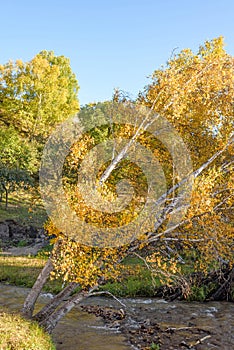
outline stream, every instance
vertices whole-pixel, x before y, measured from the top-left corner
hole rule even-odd
[[[78,309],[73,309],[67,316],[63,318],[57,326],[53,333],[53,337],[57,350],[129,350],[130,346],[126,345],[126,340],[121,334],[116,331],[110,330],[105,325],[103,321],[94,315],[81,311]],[[19,311],[29,290],[24,288],[0,284],[0,305],[12,311]],[[51,298],[51,294],[43,294],[39,299],[36,310],[50,298]]]
[[[202,349],[206,350],[210,349],[229,350],[234,349],[234,303],[226,302],[210,302],[206,303],[192,302],[189,303],[180,301],[168,302],[162,299],[158,299],[154,298],[150,299],[142,298],[133,299],[121,298],[121,300],[126,306],[128,316],[125,322],[125,326],[132,330],[137,328],[137,321],[141,321],[154,320],[164,332],[162,345],[159,349],[186,349],[182,344],[186,341],[195,341],[200,339],[203,341],[190,349]],[[53,338],[55,342],[57,350],[127,350],[134,349],[127,342],[125,337],[120,333],[118,329],[105,325],[102,319],[77,308],[71,311],[59,324],[53,333]],[[25,297],[29,289],[0,284],[0,306],[16,311],[21,309]],[[104,307],[123,308],[113,299],[102,297],[93,297],[86,300],[82,305],[97,305]],[[52,296],[49,294],[43,294],[40,298],[38,307],[46,302]]]

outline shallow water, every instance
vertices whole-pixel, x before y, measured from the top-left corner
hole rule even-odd
[[[180,342],[182,338],[187,341],[201,339],[208,335],[207,339],[203,343],[191,348],[209,350],[209,349],[230,350],[234,349],[234,303],[222,302],[212,302],[204,303],[194,302],[190,303],[178,301],[168,302],[162,299],[148,299],[144,298],[130,299],[121,298],[121,300],[126,306],[128,318],[128,322],[127,327],[133,328],[137,325],[135,319],[149,319],[153,320],[159,324],[161,329],[174,329],[174,332],[168,334],[168,347],[165,349],[185,349],[176,345],[176,341]],[[103,321],[99,318],[78,309],[73,309],[59,324],[54,331],[53,335],[58,350],[126,350],[133,349],[126,342],[125,338],[115,329],[111,329],[104,325]],[[24,299],[28,292],[28,289],[0,284],[0,305],[4,306],[12,310],[19,310],[22,306]],[[83,304],[90,305],[96,305],[114,307],[121,307],[114,299],[99,297],[93,297],[86,300]],[[40,303],[46,302],[51,295],[45,295],[40,298]]]
[[[161,346],[160,349],[183,349],[187,348],[179,345],[184,341],[188,344],[196,343],[200,339],[207,338],[198,345],[191,347],[193,349],[212,350],[216,349],[223,350],[234,350],[234,303],[228,302],[184,302],[180,301],[168,302],[162,299],[155,299],[138,298],[136,299],[121,299],[126,305],[129,317],[128,326],[130,328],[137,327],[136,320],[152,320],[156,322],[165,333],[163,334],[164,340],[164,346]],[[114,300],[105,298],[93,298],[85,301],[87,304],[120,307]]]
[[[116,330],[112,330],[105,326],[102,320],[91,314],[75,309],[70,312],[58,325],[54,331],[53,336],[57,350],[128,350],[132,348],[126,344],[126,340],[121,334],[116,332]],[[13,311],[17,311],[21,309],[25,298],[29,289],[0,284],[0,306],[5,307]],[[51,296],[47,295],[40,298],[38,306],[45,302]]]

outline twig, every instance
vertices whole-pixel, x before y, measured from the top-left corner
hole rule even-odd
[[[122,302],[115,296],[110,292],[108,291],[100,291],[98,292],[91,293],[90,292],[89,297],[91,296],[95,296],[105,294],[107,294],[111,296],[119,303],[124,307],[126,308],[127,307],[126,304],[125,304]]]
[[[188,326],[186,327],[171,327],[166,329],[165,331],[167,332],[172,331],[176,331],[185,330],[197,328],[197,327],[192,326],[194,327]]]
[[[153,271],[149,264],[147,263],[146,259],[142,257],[142,256],[135,252],[131,253],[133,254],[143,261],[149,271],[150,271],[151,275],[152,283],[154,288],[156,287],[155,278],[153,276]]]
[[[190,349],[197,345],[201,344],[202,342],[212,337],[210,336],[212,335],[208,335],[198,340],[194,343],[189,345],[189,347]]]

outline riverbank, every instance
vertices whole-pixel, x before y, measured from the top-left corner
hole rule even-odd
[[[161,285],[157,279],[152,282],[151,272],[139,258],[129,257],[124,261],[121,275],[117,281],[110,280],[101,288],[120,298],[150,297],[154,300],[162,300],[160,306],[168,305],[161,322],[158,318],[158,309],[148,306],[147,302],[137,306],[136,311],[132,312],[133,308],[124,308],[95,305],[83,305],[81,310],[102,318],[106,324],[106,327],[114,332],[119,332],[125,337],[127,342],[137,349],[145,350],[192,349],[211,349],[220,348],[230,350],[233,346],[225,348],[221,342],[224,329],[218,330],[218,339],[215,335],[217,324],[213,327],[215,331],[211,332],[205,327],[201,327],[199,319],[205,316],[198,313],[184,319],[184,310],[176,307],[174,311],[169,308],[177,300],[182,300],[184,296],[183,290],[180,284],[172,286]],[[37,256],[21,256],[23,253],[27,255],[28,247],[19,245],[15,247],[11,247],[0,256],[0,281],[9,284],[31,288],[45,263],[49,253],[50,247],[36,252]],[[222,271],[214,272],[206,276],[194,273],[187,277],[190,284],[190,295],[186,297],[188,301],[198,300],[202,301],[214,299],[215,294],[218,300],[234,300],[234,286],[233,271],[226,266]],[[47,282],[43,292],[58,293],[62,287],[62,281],[57,280]],[[207,312],[207,319],[216,317],[216,312]],[[63,342],[56,344],[58,350],[65,350]],[[234,345],[233,337],[226,346]],[[234,319],[230,318],[226,325],[233,323]],[[178,322],[178,312],[181,318]],[[17,256],[13,256],[17,249]],[[74,350],[74,346],[68,349]],[[173,302],[168,303],[167,299]],[[149,305],[153,304],[150,300]]]
[[[184,285],[180,283],[168,286],[162,285],[158,279],[152,280],[151,272],[145,266],[140,259],[128,257],[123,263],[122,268],[122,272],[117,281],[113,280],[109,280],[105,285],[101,287],[101,290],[110,292],[118,297],[157,297],[172,300],[178,299],[181,300],[185,299],[188,301],[202,301],[215,300],[234,301],[234,269],[225,266],[222,271],[215,271],[210,273],[206,276],[201,273],[194,273],[183,278],[187,283],[187,295],[184,291]],[[45,249],[36,256],[11,256],[0,252],[0,282],[31,288],[44,265],[48,256]],[[62,289],[63,280],[49,280],[44,287],[44,292],[57,293]],[[27,247],[17,247],[17,253],[27,251]]]
[[[40,350],[56,350],[56,349],[49,335],[43,331],[43,329],[39,327],[37,323],[28,321],[19,316],[20,315],[0,311],[0,349],[5,350],[35,349]],[[36,343],[36,348],[34,347]]]
[[[181,275],[177,275],[175,279],[176,283],[171,283],[170,286],[162,285],[162,281],[158,275],[153,274],[145,259],[148,255],[152,254],[154,247],[149,247],[143,253],[142,257],[133,254],[124,259],[121,266],[121,273],[117,279],[109,279],[101,288],[101,290],[110,292],[119,297],[154,297],[169,298],[170,300],[179,299],[185,299],[189,301],[222,300],[234,301],[234,269],[227,265],[209,272],[206,276],[203,272],[194,272],[194,257],[185,256],[181,267]],[[0,282],[3,282],[31,288],[44,265],[53,247],[50,243],[45,231],[40,227],[32,226],[28,221],[27,225],[17,223],[13,218],[0,222]],[[45,285],[44,290],[52,293],[56,293],[60,291],[63,283],[60,279],[55,281],[50,281]]]
[[[212,350],[216,349],[229,350],[234,349],[234,336],[233,332],[234,322],[234,304],[229,302],[186,302],[178,301],[168,302],[163,299],[155,298],[120,298],[122,305],[112,298],[102,297],[93,297],[85,300],[80,307],[74,308],[58,325],[52,334],[57,350],[128,350],[132,349],[139,350],[184,350],[188,349],[199,350]],[[23,301],[28,292],[26,288],[10,286],[0,284],[0,304],[12,311],[20,309]],[[39,304],[48,301],[49,295],[44,293],[40,298]]]
[[[57,350],[131,350],[130,346],[127,342],[125,337],[120,333],[110,329],[104,323],[102,319],[86,312],[81,310],[79,307],[76,307],[68,313],[58,324],[51,335]],[[25,298],[29,291],[29,288],[18,287],[6,285],[0,283],[0,308],[4,307],[4,309],[11,313],[20,311]],[[40,309],[43,305],[49,301],[52,295],[48,293],[42,293],[38,300],[36,307],[36,310]],[[17,348],[13,350],[32,350],[32,348],[27,348]]]

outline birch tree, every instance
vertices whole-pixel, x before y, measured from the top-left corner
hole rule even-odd
[[[89,106],[73,119],[56,131],[45,150],[48,165],[43,163],[41,176],[45,184],[42,194],[47,201],[47,209],[51,218],[47,225],[48,233],[54,236],[55,248],[39,278],[26,300],[23,310],[24,315],[37,320],[50,333],[62,317],[85,298],[90,297],[107,279],[116,277],[121,269],[121,262],[127,256],[135,252],[139,255],[142,248],[153,244],[155,251],[147,260],[158,272],[176,274],[180,272],[180,264],[184,262],[180,254],[196,251],[195,267],[205,272],[213,268],[219,268],[224,262],[233,268],[233,228],[232,224],[233,198],[233,58],[224,51],[222,37],[203,44],[196,55],[190,50],[184,50],[169,61],[166,67],[154,72],[152,81],[136,101],[118,101],[116,110],[114,102]],[[33,313],[35,303],[44,283],[49,276],[63,278],[65,285],[64,289],[57,295],[38,313]],[[93,151],[99,143],[104,143],[106,148],[111,150],[106,159],[102,148]],[[143,214],[146,207],[148,216],[153,217],[153,225],[147,227],[148,218]],[[157,181],[157,195],[150,198],[150,191]],[[127,226],[141,216],[142,220],[135,226]],[[151,183],[147,183],[150,167],[150,174],[156,174]],[[114,229],[115,235],[107,235],[109,228]],[[118,202],[117,210],[112,210],[113,202]],[[83,197],[89,193],[89,204]],[[121,229],[131,227],[123,235]],[[100,207],[102,201],[109,206]],[[112,138],[112,143],[104,142]],[[137,154],[137,144],[141,145]],[[129,184],[123,183],[126,177]],[[159,162],[153,162],[156,156]],[[139,163],[139,159],[147,161]],[[89,175],[94,170],[94,176]]]

